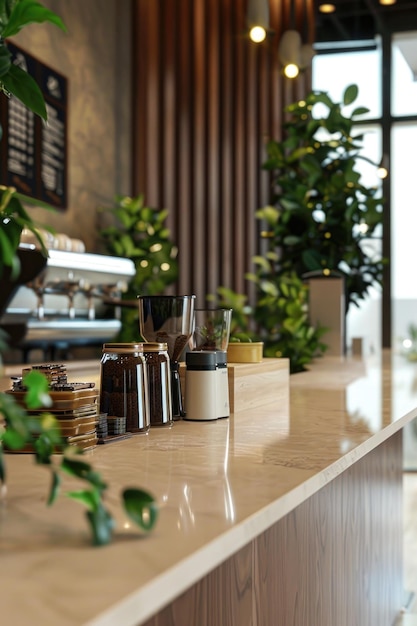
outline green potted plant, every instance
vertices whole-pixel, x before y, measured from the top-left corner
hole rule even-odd
[[[178,274],[177,249],[170,239],[170,232],[166,225],[167,209],[161,209],[150,207],[145,204],[144,197],[142,193],[138,197],[116,196],[114,206],[101,208],[100,212],[110,214],[112,223],[99,231],[106,250],[110,254],[130,259],[135,263],[136,273],[128,284],[128,288],[122,297],[122,326],[119,336],[120,341],[129,342],[137,340],[139,331],[137,295],[157,295],[163,293],[166,287],[176,281]]]
[[[248,299],[246,295],[236,293],[231,289],[224,287],[219,287],[217,291],[217,296],[209,296],[207,300],[217,300],[219,308],[232,309],[229,339],[227,351],[227,358],[229,363],[243,363],[258,362],[262,361],[263,353],[264,343],[258,339],[251,323],[253,313],[252,308],[247,301]]]
[[[90,464],[81,457],[83,451],[65,445],[56,418],[46,410],[51,403],[47,377],[33,369],[22,380],[27,391],[23,405],[19,404],[11,394],[0,393],[0,481],[4,487],[6,477],[5,448],[14,451],[24,450],[28,444],[33,447],[35,462],[48,468],[51,474],[51,485],[47,500],[48,506],[54,502],[59,494],[63,478],[68,475],[80,480],[80,489],[66,493],[69,497],[82,503],[86,508],[86,514],[94,545],[105,545],[111,541],[115,524],[113,516],[105,504],[105,497],[108,486]],[[0,0],[0,96],[5,97],[17,97],[31,110],[46,120],[47,115],[42,93],[34,80],[25,72],[12,64],[5,39],[16,34],[25,26],[32,23],[49,22],[65,29],[59,17],[34,0]],[[36,224],[30,217],[23,204],[30,199],[17,193],[14,188],[2,186],[0,190],[0,277],[9,272],[11,281],[19,276],[20,264],[18,250],[22,229],[27,228],[35,234],[45,255],[46,250]],[[122,492],[123,509],[136,525],[146,532],[152,529],[157,519],[158,509],[153,497],[143,489],[129,488]],[[36,418],[31,417],[28,410],[46,409]],[[0,335],[0,356],[5,347],[5,337]],[[62,453],[57,459],[55,454],[58,450]]]
[[[284,126],[284,137],[281,141],[271,140],[267,146],[268,157],[263,167],[271,173],[273,188],[271,205],[257,211],[257,218],[264,223],[263,235],[269,255],[270,268],[265,268],[265,275],[271,280],[285,273],[294,272],[301,278],[307,273],[319,271],[326,275],[337,271],[344,277],[346,292],[346,305],[357,304],[368,295],[370,287],[381,284],[384,259],[366,244],[381,235],[383,201],[379,188],[364,186],[358,167],[360,160],[371,162],[362,155],[363,134],[354,134],[355,124],[368,109],[358,106],[348,115],[345,110],[357,100],[358,86],[350,85],[345,90],[342,102],[334,102],[326,92],[311,91],[304,99],[287,107],[288,120]]]
[[[253,258],[255,270],[246,277],[257,286],[254,304],[251,311],[250,325],[256,328],[257,337],[265,342],[264,356],[289,357],[291,374],[305,370],[310,362],[326,350],[326,328],[312,328],[308,313],[308,283],[305,277],[311,272],[319,272],[324,276],[339,273],[344,277],[347,307],[367,297],[370,287],[381,283],[383,266],[387,261],[364,244],[377,237],[382,223],[382,197],[378,188],[364,186],[357,166],[361,158],[370,161],[361,155],[363,135],[354,135],[354,126],[359,117],[368,111],[365,107],[355,107],[349,116],[342,112],[343,107],[354,103],[358,95],[357,85],[351,85],[344,91],[343,102],[333,102],[327,93],[312,91],[303,100],[287,106],[288,120],[284,126],[282,141],[269,140],[267,147],[268,158],[262,167],[271,173],[272,185],[271,204],[256,211],[256,218],[260,223],[263,254]],[[225,304],[233,307],[232,300],[245,297],[220,288],[219,293],[227,296]],[[321,106],[323,113],[317,116],[316,105]]]
[[[282,358],[289,358],[290,373],[304,371],[312,360],[325,352],[326,346],[322,339],[326,329],[311,327],[308,316],[308,285],[293,273],[285,275],[270,281],[264,278],[263,274],[268,267],[269,261],[263,257],[254,257],[253,262],[258,271],[247,275],[247,279],[257,284],[257,298],[254,306],[247,305],[247,295],[237,293],[228,288],[219,287],[217,293],[219,305],[233,308],[230,345],[232,350],[240,350],[235,345],[243,344],[248,341],[262,344],[263,357]],[[233,353],[230,362],[234,358]]]

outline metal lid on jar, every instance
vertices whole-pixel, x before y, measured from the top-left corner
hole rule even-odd
[[[143,350],[145,353],[148,352],[156,352],[167,351],[168,347],[167,343],[163,342],[160,343],[156,342],[144,342],[143,345]]]
[[[143,353],[144,349],[143,350],[144,343],[104,343],[102,350],[105,353],[116,353],[120,354],[129,353]]]

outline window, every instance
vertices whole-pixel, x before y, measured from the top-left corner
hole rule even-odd
[[[369,125],[364,125],[365,139],[364,153],[377,163],[381,160],[382,128],[388,134],[392,153],[387,155],[390,183],[390,196],[384,210],[390,210],[391,233],[384,233],[384,237],[391,237],[391,249],[390,268],[392,322],[391,343],[393,349],[400,349],[400,339],[407,336],[407,330],[410,324],[417,325],[417,281],[410,280],[410,255],[415,246],[414,241],[417,230],[417,181],[415,173],[415,152],[417,144],[417,57],[415,53],[417,42],[417,31],[393,34],[391,46],[391,67],[383,69],[383,60],[378,46],[373,50],[335,51],[328,54],[317,54],[313,61],[313,88],[329,92],[332,98],[341,99],[344,90],[351,82],[359,86],[358,103],[369,108]],[[349,311],[347,322],[347,346],[353,336],[369,337],[370,346],[381,346],[381,295],[377,289],[358,311]],[[382,112],[382,80],[389,81],[387,88],[391,95],[391,110]],[[364,182],[369,183],[368,173],[363,170]],[[375,335],[375,323],[378,319],[378,329]]]
[[[313,89],[327,92],[334,101],[342,101],[344,91],[349,84],[357,84],[359,89],[358,99],[348,108],[347,113],[358,106],[363,106],[369,108],[369,113],[361,116],[361,120],[370,120],[368,124],[358,126],[358,130],[364,137],[362,154],[374,163],[380,163],[382,152],[382,137],[380,117],[382,108],[380,95],[381,91],[381,54],[378,48],[351,52],[337,52],[315,55],[313,62]],[[359,308],[351,306],[346,319],[346,345],[349,350],[354,337],[362,337],[364,353],[372,351],[381,345],[381,290],[377,286],[362,303]],[[376,173],[376,168],[366,161],[358,161],[358,169],[361,173],[363,183],[368,186],[379,186],[381,182]],[[381,255],[381,240],[366,241],[367,251],[374,249]],[[356,72],[359,66],[362,73]]]

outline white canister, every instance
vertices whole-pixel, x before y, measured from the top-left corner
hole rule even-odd
[[[217,396],[217,360],[216,351],[193,351],[186,353],[186,370],[185,375],[186,379],[185,392],[185,420],[207,421],[217,419],[218,415]]]

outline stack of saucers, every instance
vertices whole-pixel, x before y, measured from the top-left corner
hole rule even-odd
[[[94,383],[68,383],[65,366],[54,364],[48,364],[23,369],[21,377],[12,377],[12,389],[5,392],[13,395],[19,404],[25,407],[29,415],[36,416],[46,412],[53,414],[57,420],[65,443],[85,449],[92,449],[97,443],[97,405],[98,393]],[[25,397],[27,390],[24,384],[24,377],[32,368],[44,374],[48,378],[49,386],[49,395],[52,401],[52,406],[35,410],[27,409],[25,402]],[[30,448],[24,451],[32,451]]]

